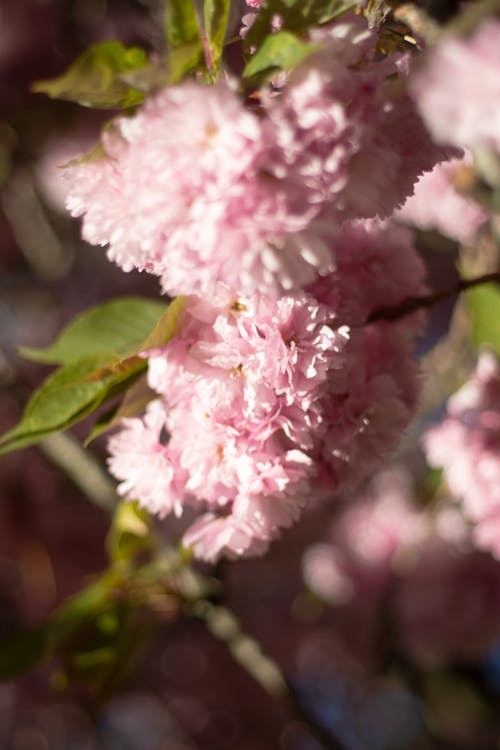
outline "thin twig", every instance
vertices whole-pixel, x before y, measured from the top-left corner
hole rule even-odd
[[[426,309],[432,307],[443,300],[457,295],[461,292],[473,287],[483,284],[494,282],[500,283],[500,270],[495,272],[489,273],[473,279],[462,279],[450,286],[431,294],[417,297],[408,297],[401,303],[394,306],[381,308],[373,312],[368,318],[367,323],[371,323],[383,320],[392,321],[402,318],[420,309]]]
[[[59,433],[54,433],[42,440],[39,445],[40,449],[50,461],[64,472],[67,476],[94,505],[106,511],[113,511],[117,503],[116,487],[104,471],[100,463],[87,451],[81,445],[78,440],[69,434]]]

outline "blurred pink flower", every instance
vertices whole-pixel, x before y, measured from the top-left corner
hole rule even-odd
[[[460,194],[453,186],[453,179],[455,172],[468,162],[464,160],[453,159],[439,164],[430,172],[423,174],[416,183],[414,193],[394,215],[395,219],[422,229],[436,229],[442,234],[461,243],[471,242],[481,226],[487,219],[487,212],[475,201]]]
[[[356,598],[369,596],[377,598],[382,593],[401,561],[397,558],[421,542],[425,531],[425,521],[414,504],[411,479],[403,467],[394,465],[377,473],[365,490],[349,500],[349,506],[332,522],[328,544],[313,545],[306,552],[303,563],[304,578],[308,586],[327,602],[342,605]]]
[[[430,130],[438,142],[471,148],[484,145],[500,152],[500,77],[498,73],[500,65],[500,20],[490,17],[479,25],[470,36],[458,37],[446,36],[434,47],[429,49],[421,67],[417,69],[410,81],[410,90]]]
[[[429,463],[433,466],[443,467],[446,481],[452,493],[462,501],[465,513],[473,524],[473,539],[480,548],[488,550],[500,561],[500,537],[497,533],[500,513],[500,367],[494,355],[484,351],[480,356],[477,368],[468,382],[448,400],[446,417],[442,423],[428,431],[424,438],[424,445]]]

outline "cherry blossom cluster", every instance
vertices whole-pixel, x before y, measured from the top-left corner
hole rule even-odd
[[[317,496],[329,495],[366,474],[398,441],[418,402],[418,371],[413,355],[413,339],[423,324],[418,314],[399,322],[374,321],[373,313],[424,292],[424,272],[408,232],[387,220],[411,193],[419,175],[453,152],[434,145],[406,89],[410,61],[406,54],[379,55],[377,34],[360,15],[348,14],[331,26],[309,31],[317,49],[288,75],[244,101],[236,80],[226,75],[211,87],[190,81],[165,89],[147,99],[133,116],[116,118],[103,134],[101,155],[68,168],[69,194],[67,205],[73,216],[83,216],[83,237],[93,244],[108,245],[108,256],[126,271],[136,269],[158,275],[164,293],[187,296],[173,341],[148,354],[148,384],[157,395],[143,416],[124,420],[122,430],[110,440],[110,470],[120,481],[119,492],[161,516],[174,513],[194,518],[183,539],[203,559],[260,553]]]
[[[274,299],[260,294],[236,297],[224,286],[212,301],[188,296],[175,339],[164,347],[149,353],[149,384],[160,397],[149,405],[146,417],[124,420],[124,428],[110,442],[110,470],[121,481],[119,492],[159,514],[179,513],[189,506],[202,514],[186,532],[183,543],[193,546],[197,556],[212,561],[222,554],[230,556],[262,553],[283,527],[289,526],[314,496],[329,495],[371,469],[383,454],[395,446],[416,405],[418,393],[417,367],[412,355],[411,332],[419,330],[419,317],[403,326],[381,322],[363,325],[382,301],[396,303],[422,290],[424,271],[405,230],[372,220],[344,224],[335,249],[339,257],[338,268],[307,291]]]
[[[483,20],[472,33],[462,36],[447,35],[426,56],[424,63],[411,79],[410,88],[420,111],[437,142],[471,149],[488,148],[500,153],[500,80],[498,74],[500,63],[500,20],[492,16]]]
[[[143,269],[160,277],[163,290],[169,294],[212,294],[220,281],[237,294],[257,291],[274,296],[300,289],[333,269],[336,261],[331,252],[331,231],[344,219],[388,216],[412,191],[417,177],[448,153],[434,146],[404,87],[408,60],[398,54],[375,63],[377,35],[368,29],[363,18],[355,16],[311,37],[321,48],[294,71],[280,92],[262,91],[261,105],[245,106],[234,79],[227,78],[210,87],[188,82],[164,90],[147,100],[135,116],[118,118],[102,135],[103,156],[67,169],[69,184],[68,208],[74,216],[83,215],[83,237],[91,243],[109,246],[108,256],[124,270]]]

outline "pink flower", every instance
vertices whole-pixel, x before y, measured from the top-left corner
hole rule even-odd
[[[320,51],[310,56],[292,72],[280,95],[267,98],[267,109],[269,116],[276,126],[278,149],[275,154],[274,174],[286,174],[287,181],[300,187],[299,193],[311,204],[321,209],[321,219],[329,222],[349,218],[386,217],[411,193],[418,175],[432,168],[438,160],[445,157],[445,152],[434,146],[410,98],[406,95],[402,61],[398,55],[376,62],[377,33],[368,29],[365,19],[351,15],[329,28],[318,30],[311,35],[312,41],[322,44]]]
[[[207,515],[185,537],[195,545],[195,553],[213,561],[219,555],[256,554],[297,518],[312,496],[330,496],[345,486],[359,482],[383,456],[393,449],[414,412],[419,388],[418,371],[410,335],[419,329],[414,317],[402,324],[381,322],[365,325],[369,314],[382,305],[395,304],[422,288],[422,267],[411,245],[408,232],[376,221],[345,223],[330,251],[339,258],[337,271],[311,287],[315,294],[302,293],[274,299],[260,294],[237,296],[220,284],[212,298],[188,297],[174,338],[164,347],[148,352],[149,384],[161,398],[154,424],[149,417],[124,423],[124,431],[111,441],[111,470],[122,483],[119,490],[128,497],[136,497],[154,512],[181,512],[186,505]],[[128,458],[134,439],[154,456],[131,462]],[[164,466],[168,469],[168,479],[157,481],[161,492],[154,496],[155,474]]]
[[[186,534],[187,543],[195,545],[195,553],[213,561],[220,554],[249,554],[262,550],[276,535],[298,517],[310,493],[310,481],[316,470],[313,459],[306,452],[312,445],[315,428],[320,419],[319,406],[320,388],[333,371],[342,370],[349,332],[338,333],[327,325],[328,311],[307,295],[273,300],[261,297],[235,299],[222,288],[214,305],[189,297],[177,336],[164,348],[150,353],[149,383],[163,399],[150,408],[159,419],[125,420],[123,431],[110,441],[110,470],[121,480],[120,493],[137,498],[155,513],[181,512],[185,504],[212,513]],[[137,461],[129,460],[134,441],[145,447]],[[168,469],[168,481],[154,476]],[[168,443],[161,446],[160,433],[168,434]],[[160,491],[154,496],[155,485]]]
[[[423,262],[414,249],[412,234],[407,230],[390,223],[375,220],[345,222],[332,241],[332,252],[337,261],[335,271],[316,280],[308,289],[317,299],[335,311],[338,321],[353,326],[361,326],[372,313],[382,308],[395,306],[408,297],[416,296],[425,292],[425,270]]]
[[[132,418],[123,420],[123,429],[110,439],[108,446],[111,457],[108,461],[109,471],[122,482],[118,486],[119,494],[130,500],[138,500],[140,504],[162,517],[174,511],[179,513],[183,496],[182,487],[184,478],[178,467],[173,465],[167,449],[162,443],[160,437],[166,421],[166,415],[164,407],[160,400],[155,400],[148,405],[144,419]]]
[[[442,423],[428,432],[424,439],[426,454],[431,465],[444,468],[444,476],[452,493],[462,500],[465,513],[473,523],[473,538],[479,547],[490,551],[500,560],[500,542],[497,533],[500,510],[500,366],[492,353],[485,352],[480,356],[477,368],[471,379],[448,401],[447,415]]]
[[[425,230],[430,229],[436,229],[442,234],[461,243],[471,242],[481,226],[487,220],[487,213],[479,204],[457,192],[453,185],[454,174],[465,164],[465,160],[454,159],[447,162],[441,162],[430,172],[423,174],[416,183],[414,193],[394,215],[396,219]]]
[[[67,207],[74,216],[83,216],[83,237],[93,244],[108,245],[108,256],[125,270],[141,269],[160,277],[163,290],[169,294],[213,295],[219,282],[241,295],[259,292],[273,297],[302,289],[335,269],[332,247],[342,219],[386,216],[410,193],[420,172],[431,169],[444,152],[434,149],[404,88],[403,64],[399,57],[376,61],[376,35],[361,17],[352,16],[328,29],[316,32],[323,47],[295,70],[280,93],[263,93],[263,106],[246,107],[235,90],[236,83],[226,80],[209,87],[187,82],[161,91],[147,100],[134,116],[117,118],[103,134],[101,156],[68,168],[69,192]]]
[[[365,328],[357,340],[357,354],[351,358],[352,366],[347,375],[345,388],[341,388],[336,384],[332,390],[325,389],[319,460],[323,468],[325,489],[329,487],[337,489],[356,484],[374,468],[398,443],[404,430],[414,414],[418,401],[419,387],[418,366],[412,354],[413,345],[404,332],[393,324],[380,323]]]
[[[500,65],[500,20],[489,17],[469,37],[445,37],[433,48],[429,50],[421,68],[417,69],[410,82],[411,92],[425,121],[438,142],[454,144],[459,147],[489,146],[496,151],[500,151],[500,79],[498,72]]]
[[[332,259],[324,242],[306,229],[314,215],[315,210],[290,192],[290,187],[269,172],[270,149],[274,142],[274,125],[245,108],[230,82],[222,81],[210,87],[189,82],[164,90],[146,101],[135,116],[118,118],[103,134],[103,152],[102,157],[83,162],[67,170],[70,187],[67,207],[74,216],[83,215],[83,238],[94,244],[109,245],[108,254],[125,272],[135,268],[160,276],[164,291],[172,295],[193,293],[212,294],[216,283],[222,281],[236,292],[250,292],[256,289],[273,293],[303,286],[319,272],[326,272],[332,268]]]

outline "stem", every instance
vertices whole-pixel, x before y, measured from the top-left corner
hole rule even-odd
[[[399,304],[391,307],[385,307],[374,311],[368,318],[367,323],[371,323],[383,320],[390,321],[397,320],[420,309],[424,309],[429,308],[449,297],[456,296],[461,292],[478,285],[494,282],[500,283],[500,270],[471,279],[462,279],[450,286],[431,294],[417,297],[409,297]]]
[[[105,473],[97,460],[88,452],[82,446],[71,434],[55,433],[43,439],[38,445],[42,453],[68,477],[93,504],[102,510],[112,512],[118,501],[115,485]]]

